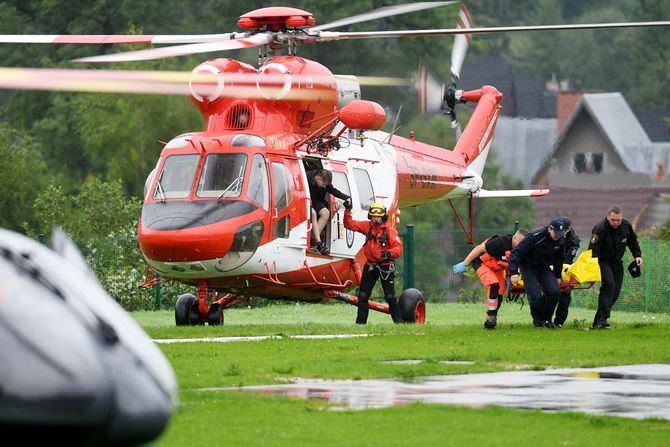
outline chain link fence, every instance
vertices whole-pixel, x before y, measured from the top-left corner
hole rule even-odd
[[[486,295],[485,289],[473,269],[468,269],[465,275],[451,273],[451,267],[464,259],[473,247],[467,241],[462,229],[439,230],[414,228],[414,286],[422,291],[429,301],[452,302],[471,302],[484,303]],[[670,312],[670,241],[662,240],[639,240],[643,255],[642,276],[633,279],[628,273],[626,267],[633,259],[628,249],[623,259],[625,275],[621,293],[616,305],[617,310],[648,312]],[[571,305],[595,310],[597,306],[599,287],[599,282],[589,289],[574,291]],[[474,229],[476,244],[495,234],[509,234],[513,232],[512,228]],[[399,290],[402,283],[403,264],[398,262]],[[588,248],[588,240],[582,242],[579,254]]]

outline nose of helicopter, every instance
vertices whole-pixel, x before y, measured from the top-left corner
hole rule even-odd
[[[256,250],[262,239],[264,226],[257,213],[244,213],[228,219],[223,215],[213,218],[212,213],[200,214],[176,212],[169,212],[165,209],[161,210],[160,216],[152,214],[150,206],[143,210],[138,230],[138,238],[141,250],[146,258],[153,261],[171,263],[206,261],[215,261],[214,267],[220,271],[226,271],[238,267],[249,259]]]

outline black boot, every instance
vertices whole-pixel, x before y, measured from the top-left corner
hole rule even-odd
[[[389,306],[389,312],[391,316],[394,323],[396,324],[400,324],[404,323],[403,319],[402,319],[400,307],[397,299],[393,296],[384,296]]]
[[[368,323],[367,322],[369,311],[368,297],[363,293],[359,293],[358,298],[358,309],[357,313],[356,324],[364,325]]]

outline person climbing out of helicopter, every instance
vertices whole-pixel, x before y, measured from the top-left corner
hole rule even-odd
[[[513,235],[498,236],[494,235],[472,249],[463,261],[453,266],[452,271],[456,273],[463,273],[471,265],[476,272],[487,291],[487,309],[484,329],[496,329],[498,311],[501,305],[506,286],[506,271],[509,257],[511,252],[527,234],[527,230],[521,228]]]
[[[321,239],[321,233],[325,227],[330,217],[330,207],[325,194],[329,193],[345,201],[345,206],[351,206],[351,201],[350,197],[333,187],[332,182],[332,173],[325,169],[315,169],[306,172],[310,192],[311,202],[312,238],[312,243],[321,254],[328,254],[329,249],[325,243]]]
[[[368,213],[368,221],[353,221],[351,210],[351,201],[345,201],[344,227],[348,229],[366,235],[366,241],[364,245],[364,254],[366,258],[366,263],[363,269],[358,296],[358,308],[356,324],[366,324],[369,312],[369,297],[378,278],[380,279],[384,293],[384,297],[389,306],[389,311],[394,323],[403,323],[399,303],[395,296],[395,259],[401,256],[403,247],[397,231],[388,221],[387,209],[383,203],[373,202]]]

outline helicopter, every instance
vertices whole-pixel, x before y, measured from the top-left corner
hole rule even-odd
[[[132,44],[141,43],[178,45],[81,58],[81,63],[111,63],[258,47],[260,68],[229,58],[214,58],[199,64],[190,74],[76,70],[0,69],[0,88],[18,88],[188,94],[203,116],[206,129],[180,134],[165,144],[156,165],[146,180],[138,234],[139,245],[152,274],[143,287],[171,279],[194,287],[196,292],[180,295],[175,304],[176,325],[224,324],[224,310],[242,303],[251,296],[318,303],[336,299],[356,306],[359,300],[348,293],[360,283],[365,238],[344,228],[342,200],[330,197],[330,218],[320,238],[327,244],[327,256],[316,251],[312,239],[311,201],[306,173],[319,168],[332,171],[333,186],[352,198],[354,219],[365,219],[373,201],[385,204],[391,224],[400,224],[401,209],[439,200],[469,199],[467,224],[451,204],[461,226],[471,242],[475,197],[540,197],[550,192],[545,189],[498,191],[484,189],[482,175],[501,108],[502,93],[491,85],[467,92],[456,88],[471,35],[499,32],[654,26],[668,26],[670,22],[649,22],[474,28],[466,7],[461,4],[456,28],[425,30],[342,32],[328,30],[359,22],[449,5],[455,2],[422,2],[388,7],[318,26],[312,13],[292,7],[265,7],[242,15],[237,23],[243,32],[197,36],[0,36],[0,43]],[[336,75],[320,63],[297,56],[297,46],[337,40],[454,35],[449,85],[439,82],[421,65],[414,80]],[[361,85],[367,84],[410,84],[418,88],[420,111],[450,116],[458,139],[453,151],[380,130],[387,120],[382,105],[361,98]],[[425,323],[426,303],[420,291],[407,288],[399,298],[404,322]],[[466,102],[476,105],[466,126],[461,130],[455,105]],[[389,314],[388,305],[370,301],[369,308]],[[92,86],[82,80],[102,81]]]

